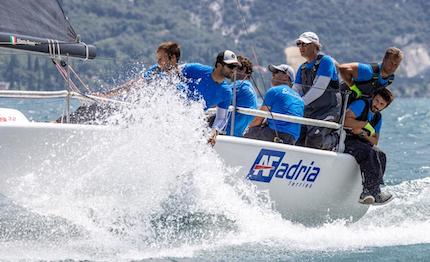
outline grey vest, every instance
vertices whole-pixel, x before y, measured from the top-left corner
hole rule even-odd
[[[327,88],[321,96],[317,99],[305,107],[304,116],[310,118],[320,119],[324,118],[329,115],[334,115],[337,119],[340,110],[338,100],[340,96],[339,89],[339,80],[331,80]],[[307,67],[308,62],[303,63],[301,67],[301,78],[303,90],[304,95],[311,89],[319,67],[320,61],[324,55],[323,54],[319,54],[313,67],[309,69]]]

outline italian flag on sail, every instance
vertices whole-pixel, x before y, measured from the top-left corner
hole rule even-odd
[[[15,45],[17,44],[17,40],[16,36],[10,36],[9,38],[10,44]]]

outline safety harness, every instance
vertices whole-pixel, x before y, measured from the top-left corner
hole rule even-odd
[[[355,84],[359,89],[362,93],[362,97],[365,98],[369,98],[373,96],[376,91],[387,86],[391,85],[394,79],[394,75],[389,75],[387,79],[386,77],[387,84],[381,84],[379,80],[380,72],[380,68],[378,64],[376,63],[371,63],[372,71],[373,71],[372,78],[368,80],[364,81],[356,81],[354,82]]]
[[[331,79],[328,86],[322,95],[310,104],[306,106],[305,113],[305,117],[318,118],[318,115],[323,114],[332,108],[336,108],[338,103],[336,93],[339,92],[339,81]],[[315,62],[312,68],[307,68],[308,62],[303,63],[300,69],[301,71],[301,77],[303,89],[303,93],[305,94],[310,91],[311,88],[314,88],[313,85],[314,80],[316,77],[318,69],[320,65],[321,60],[324,56],[324,54],[318,54]]]
[[[365,102],[365,105],[362,112],[361,113],[357,118],[356,116],[356,120],[361,121],[367,121],[373,127],[374,127],[378,124],[382,117],[380,112],[375,112],[372,118],[373,119],[368,120],[368,115],[370,110],[371,104],[371,100],[369,99],[359,99]],[[357,138],[363,141],[364,142],[368,143],[370,142],[360,136],[352,133],[351,131],[347,130],[347,135]]]

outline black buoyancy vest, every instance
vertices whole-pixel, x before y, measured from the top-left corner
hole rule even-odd
[[[370,111],[371,104],[371,100],[367,99],[360,99],[363,100],[365,102],[365,106],[361,114],[356,119],[356,120],[363,121],[368,121],[368,115]],[[371,120],[368,122],[373,126],[371,127],[375,127],[381,119],[381,113],[379,112],[375,112]]]
[[[324,114],[324,112],[333,110],[338,104],[338,100],[336,95],[339,91],[339,80],[331,80],[327,88],[321,96],[310,104],[306,106],[305,111],[305,117],[318,118],[317,116],[320,114]],[[303,63],[300,69],[301,71],[301,78],[304,95],[312,88],[314,80],[316,77],[319,66],[321,60],[324,56],[324,54],[318,54],[315,62],[312,68],[309,69],[307,68],[308,62]]]
[[[388,76],[387,80],[387,84],[382,85],[379,81],[380,71],[379,65],[376,63],[371,63],[372,71],[373,71],[372,78],[368,80],[364,81],[356,81],[354,82],[358,88],[359,88],[362,93],[362,97],[365,98],[369,98],[373,96],[376,91],[391,84],[392,83],[394,79],[394,75],[393,74]]]
[[[365,102],[365,107],[364,107],[362,112],[361,113],[357,118],[356,116],[356,120],[361,121],[367,121],[375,128],[375,127],[381,119],[382,117],[380,112],[377,112],[375,113],[370,121],[368,121],[368,116],[370,110],[371,104],[371,100],[369,99],[358,99],[356,100],[361,100]],[[364,142],[368,143],[370,142],[363,138],[358,135],[353,134],[351,131],[347,131],[347,135],[357,138],[363,141]]]

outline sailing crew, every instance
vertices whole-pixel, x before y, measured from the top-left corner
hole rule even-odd
[[[399,48],[391,47],[386,50],[382,63],[372,63],[368,64],[360,63],[348,63],[339,65],[339,71],[343,80],[347,86],[352,92],[350,101],[357,99],[361,97],[367,98],[371,98],[377,90],[389,86],[393,81],[395,72],[399,66],[403,59],[403,53]]]
[[[253,72],[253,65],[251,61],[246,57],[239,55],[237,60],[240,62],[241,66],[237,68],[236,73],[236,81],[231,84],[232,91],[236,90],[236,106],[238,107],[256,109],[257,107],[257,96],[252,84],[249,80]],[[253,119],[253,116],[247,115],[240,113],[235,114],[234,130],[233,135],[238,137],[242,137],[246,129]],[[231,134],[231,116],[227,125],[226,132],[227,136]],[[234,99],[234,96],[231,98]],[[233,100],[232,103],[233,106]]]
[[[320,52],[321,46],[318,35],[313,32],[303,32],[296,41],[296,44],[299,49],[301,54],[306,60],[298,69],[293,87],[303,98],[305,105],[305,109],[304,116],[308,118],[337,122],[340,114],[341,100],[339,89],[339,82],[335,62],[333,58]],[[337,131],[327,128],[308,126],[302,126],[301,136],[298,145],[328,150],[332,150],[337,145],[338,137]]]
[[[291,88],[291,86],[294,81],[294,71],[291,66],[284,64],[279,65],[269,65],[268,68],[272,75],[271,82],[272,86],[266,93],[260,110],[294,116],[303,117],[304,111],[304,102],[298,93]],[[268,119],[266,123],[264,122],[264,118],[256,116],[251,123],[248,132],[243,136],[249,138],[273,142],[277,142],[294,145],[299,137],[300,133],[300,124],[287,122],[279,120]]]
[[[381,192],[380,185],[383,180],[386,164],[386,155],[376,147],[378,141],[382,123],[382,117],[380,112],[388,106],[392,102],[394,98],[391,92],[386,88],[376,90],[372,99],[358,99],[350,104],[346,113],[345,126],[351,128],[351,132],[347,136],[345,142],[345,153],[351,154],[355,158],[359,165],[362,173],[363,182],[363,190],[358,201],[363,204],[384,204],[392,199],[392,194]]]
[[[211,134],[208,143],[213,146],[216,142],[216,137],[226,126],[228,118],[228,109],[231,102],[232,92],[230,85],[227,83],[226,79],[233,79],[234,73],[236,69],[240,64],[235,53],[229,50],[221,51],[217,56],[213,67],[196,63],[185,64],[182,70],[183,77],[187,80],[186,83],[188,85],[187,94],[190,99],[195,100],[202,98],[205,103],[205,110],[212,107],[216,106],[217,109],[214,122],[213,121]]]

